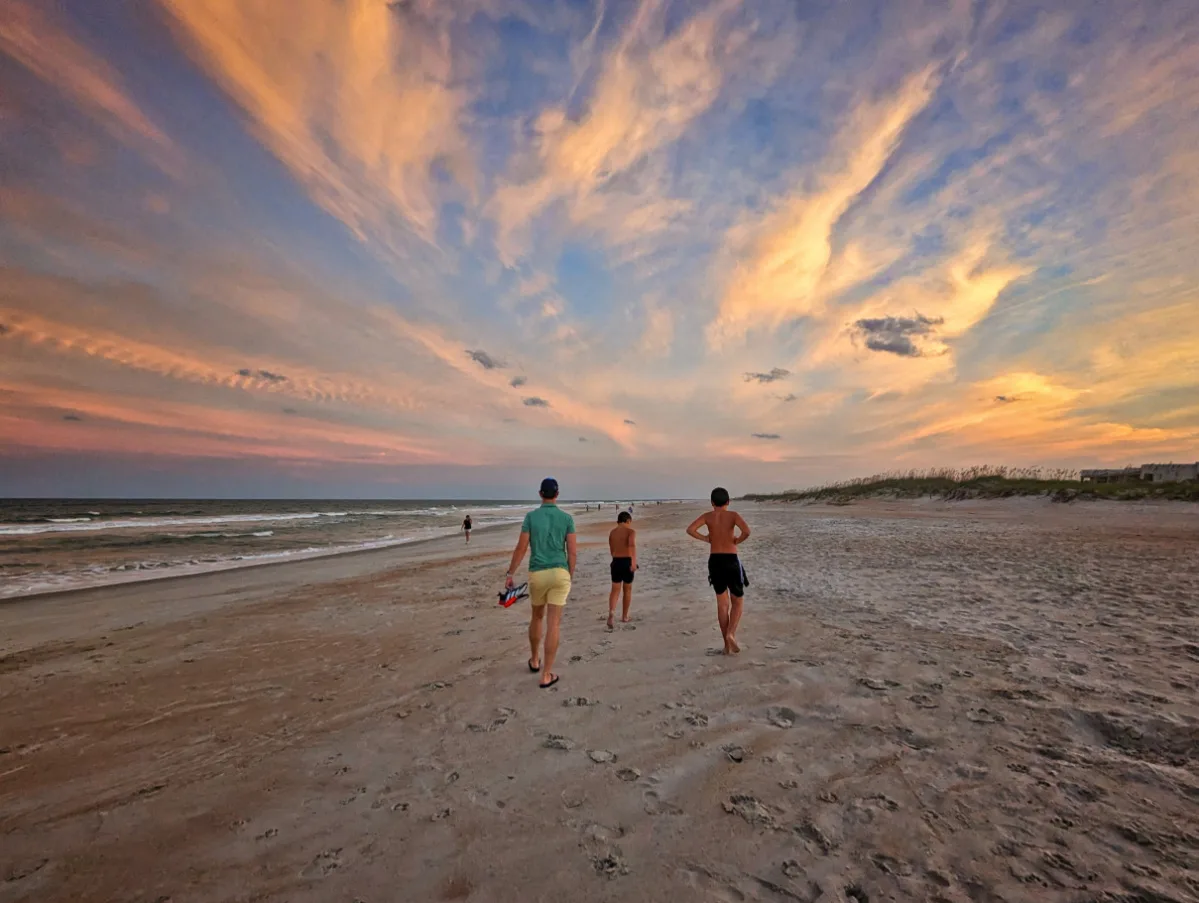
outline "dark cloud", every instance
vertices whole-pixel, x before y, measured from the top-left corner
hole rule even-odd
[[[636,425],[636,422],[630,419],[625,419],[624,422],[625,425]]]
[[[577,438],[580,443],[585,443],[589,441],[586,437],[581,436]]]
[[[472,350],[467,348],[465,354],[486,370],[501,369],[507,366],[505,362],[493,357],[486,351],[479,349]]]
[[[510,380],[509,385],[514,388],[521,387],[527,383],[527,378],[524,376],[515,376]]]
[[[781,435],[774,433],[754,433],[750,435],[754,438],[766,440],[776,440],[781,439]]]
[[[286,407],[282,409],[283,414],[292,415],[299,414],[296,408]]]
[[[776,367],[767,372],[747,372],[744,376],[746,382],[756,381],[762,384],[774,382],[785,378],[791,375],[789,370]]]
[[[550,403],[546,400],[536,396],[523,398],[523,405],[531,407],[541,407],[546,408],[550,407]]]
[[[943,324],[943,318],[931,318],[918,313],[913,317],[896,317],[892,316],[860,319],[854,323],[855,330],[863,337],[867,348],[874,351],[890,353],[907,357],[920,357],[925,355],[913,339],[933,334],[936,327]]]
[[[8,326],[4,324],[0,324],[0,336],[7,334],[10,331]]]
[[[82,422],[83,418],[77,414],[70,413],[63,415],[62,419],[65,421],[76,422]]]
[[[1021,400],[1019,397],[1006,395],[998,395],[994,397],[994,402],[1006,404],[1017,402]]]
[[[277,383],[289,380],[286,376],[263,369],[253,370],[249,368],[242,368],[237,371],[237,375],[248,378],[255,378]]]
[[[794,393],[790,393],[784,396],[779,396],[779,398],[782,402],[787,403],[793,402],[797,400],[798,396]]]

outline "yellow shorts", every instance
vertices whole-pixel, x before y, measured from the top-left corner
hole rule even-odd
[[[571,578],[568,570],[563,568],[552,568],[544,570],[530,572],[529,577],[530,603],[533,607],[539,607],[547,604],[558,606],[565,606],[571,586]]]

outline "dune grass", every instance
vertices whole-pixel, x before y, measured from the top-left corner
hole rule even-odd
[[[889,472],[805,489],[788,490],[778,493],[747,494],[744,499],[754,501],[822,501],[845,504],[857,499],[879,497],[902,498],[937,497],[949,499],[996,498],[1023,496],[1048,496],[1060,501],[1079,499],[1146,500],[1172,500],[1199,501],[1199,482],[1165,483],[1138,482],[1097,484],[1080,482],[1077,470],[980,466],[959,469],[945,468]]]

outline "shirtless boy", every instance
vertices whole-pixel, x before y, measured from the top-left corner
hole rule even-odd
[[[737,546],[750,537],[750,529],[740,514],[727,508],[731,499],[726,489],[718,487],[710,493],[713,510],[698,517],[687,529],[687,534],[711,545],[708,566],[709,581],[716,592],[719,623],[724,640],[724,655],[741,652],[735,636],[742,615],[744,587],[749,583],[737,554]],[[707,526],[707,534],[698,532],[701,526]]]
[[[624,510],[618,515],[617,526],[610,531],[609,542],[612,561],[610,566],[612,583],[609,600],[608,628],[613,629],[617,601],[623,591],[623,609],[622,622],[630,622],[631,593],[634,573],[638,568],[635,531],[631,526],[632,515]]]

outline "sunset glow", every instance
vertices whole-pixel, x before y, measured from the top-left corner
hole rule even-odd
[[[957,0],[802,3],[786,0],[540,2],[536,0],[164,0],[122,3],[0,1],[0,495],[528,495],[541,475],[556,474],[568,495],[702,496],[716,480],[736,491],[768,490],[905,467],[984,463],[1084,467],[1199,457],[1199,4],[1186,0],[1115,6]]]

